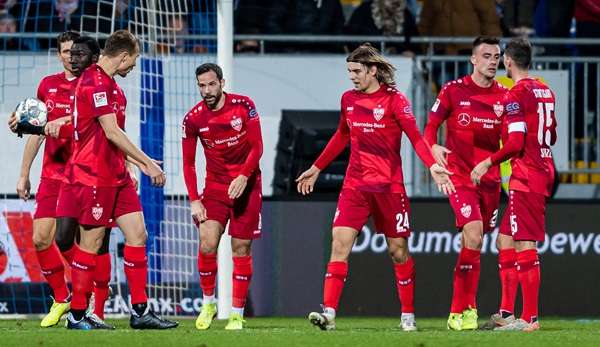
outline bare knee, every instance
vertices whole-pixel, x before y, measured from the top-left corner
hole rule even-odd
[[[409,251],[407,242],[392,242],[394,243],[388,241],[388,253],[394,263],[398,263],[402,264],[407,262],[409,257]]]
[[[483,227],[482,222],[478,221],[476,222],[471,222],[464,226],[462,233],[463,240],[463,244],[466,248],[474,250],[480,250],[482,246],[483,240]]]
[[[244,240],[240,239],[232,238],[232,255],[235,257],[240,257],[247,256],[251,255],[251,240]]]
[[[52,243],[51,234],[46,232],[39,230],[38,231],[33,233],[33,237],[32,238],[35,249],[38,251],[44,250],[50,247]]]
[[[218,225],[210,224],[206,222],[200,225],[200,252],[203,254],[213,254],[217,252],[219,243],[221,235]]]
[[[348,260],[349,254],[351,250],[352,244],[350,244],[345,240],[338,239],[334,237],[332,241],[331,261],[340,261],[345,262]]]

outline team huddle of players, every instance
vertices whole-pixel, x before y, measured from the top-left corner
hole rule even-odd
[[[409,201],[404,188],[400,153],[401,135],[405,133],[441,192],[447,195],[456,216],[456,227],[462,234],[462,247],[454,272],[454,290],[447,328],[454,330],[478,329],[476,299],[483,234],[494,229],[498,213],[500,182],[498,164],[511,158],[512,169],[508,207],[502,219],[498,241],[502,299],[500,309],[488,323],[490,329],[532,331],[540,328],[537,315],[540,278],[536,242],[544,239],[545,200],[551,189],[554,173],[550,147],[556,140],[556,120],[554,116],[554,94],[546,85],[527,75],[532,56],[530,43],[521,39],[510,40],[504,51],[504,66],[516,85],[509,91],[494,80],[501,57],[499,40],[481,36],[474,41],[472,58],[473,74],[444,84],[431,110],[424,137],[419,131],[408,99],[395,88],[394,67],[373,47],[364,43],[347,57],[347,70],[354,87],[342,95],[339,128],[314,164],[297,178],[298,193],[310,194],[320,173],[350,142],[351,156],[333,222],[331,255],[324,280],[323,312],[310,312],[309,321],[323,330],[335,329],[335,318],[348,270],[348,256],[363,226],[371,215],[379,232],[385,235],[393,264],[401,307],[401,330],[417,331],[414,310],[415,263],[408,250],[408,238],[411,234]],[[73,329],[114,329],[103,320],[104,302],[109,295],[110,261],[107,250],[110,228],[117,224],[126,238],[124,262],[131,298],[131,328],[162,329],[177,327],[177,323],[156,316],[148,307],[145,289],[147,280],[146,235],[142,211],[136,191],[135,165],[157,186],[165,185],[165,176],[160,167],[129,140],[124,130],[126,97],[113,78],[117,74],[124,77],[132,70],[141,49],[135,37],[127,31],[112,33],[101,53],[96,40],[68,32],[58,37],[59,57],[66,71],[42,79],[37,96],[48,105],[49,122],[27,141],[17,192],[23,199],[29,197],[29,169],[40,145],[45,138],[44,160],[34,219],[34,242],[42,271],[55,294],[50,312],[41,322],[42,327],[55,325],[68,310],[67,327]],[[208,330],[217,314],[215,295],[218,244],[228,222],[233,256],[232,307],[226,330],[244,329],[244,308],[252,275],[251,243],[261,235],[261,174],[258,163],[263,151],[259,115],[250,97],[224,92],[223,72],[218,65],[207,63],[196,68],[196,79],[202,99],[185,115],[182,128],[183,169],[193,217],[200,234],[198,265],[203,302],[195,327]],[[204,150],[207,174],[203,190],[199,194],[195,163],[198,139]],[[523,311],[519,320],[513,315],[517,285],[522,285]],[[61,254],[72,268],[72,294],[67,288]],[[442,122],[446,122],[446,147],[438,145],[437,132]],[[12,116],[8,126],[19,132],[18,121]]]

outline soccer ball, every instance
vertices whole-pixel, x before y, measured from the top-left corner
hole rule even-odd
[[[17,119],[19,123],[28,123],[35,126],[44,126],[47,121],[47,114],[48,112],[45,103],[36,98],[27,98],[19,103],[15,110],[15,114]]]

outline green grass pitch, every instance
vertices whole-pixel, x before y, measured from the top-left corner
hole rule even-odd
[[[460,332],[451,332],[445,329],[445,319],[417,319],[419,332],[405,333],[397,328],[400,319],[368,317],[339,317],[336,321],[337,331],[324,332],[312,327],[307,320],[299,318],[248,318],[245,331],[232,332],[224,330],[225,321],[216,321],[209,331],[196,331],[193,319],[180,320],[181,325],[177,329],[169,331],[134,331],[128,328],[127,320],[107,320],[118,327],[116,331],[67,331],[62,323],[55,328],[42,329],[38,327],[39,320],[0,320],[0,346],[76,346],[80,347],[95,346],[115,346],[119,347],[140,346],[146,347],[187,346],[230,346],[234,347],[251,346],[328,346],[421,346],[483,346],[487,347],[498,346],[506,347],[513,346],[525,347],[536,346],[600,346],[600,319],[545,319],[541,320],[542,330],[531,333],[482,331]]]

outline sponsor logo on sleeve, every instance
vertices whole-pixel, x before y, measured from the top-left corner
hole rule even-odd
[[[182,130],[182,138],[184,138],[185,140],[186,136],[186,128],[185,124],[182,124],[181,128]]]
[[[100,107],[109,105],[108,104],[108,102],[106,92],[97,92],[99,93],[94,93],[93,95],[95,107]]]
[[[432,112],[437,112],[439,106],[441,102],[439,98],[436,98],[436,100],[431,109]]]
[[[519,112],[520,110],[520,106],[518,102],[512,102],[508,104],[507,104],[505,108],[507,114],[515,114]]]
[[[258,116],[258,114],[256,110],[257,109],[252,108],[248,113],[248,118],[251,119],[252,119]]]

